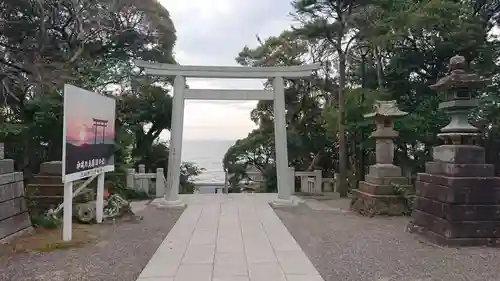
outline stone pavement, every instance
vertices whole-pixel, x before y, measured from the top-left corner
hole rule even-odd
[[[176,224],[159,247],[136,281],[324,281],[308,258],[269,205],[268,202],[276,198],[275,194],[197,194],[180,197],[189,205]]]

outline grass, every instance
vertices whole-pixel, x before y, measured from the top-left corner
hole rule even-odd
[[[98,225],[73,224],[72,240],[67,242],[62,240],[62,228],[51,229],[39,228],[34,229],[34,231],[22,235],[15,238],[6,244],[0,245],[0,255],[7,255],[15,253],[32,252],[48,252],[56,250],[80,247],[98,239],[99,235]]]

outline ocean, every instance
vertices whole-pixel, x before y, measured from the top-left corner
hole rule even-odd
[[[234,144],[236,140],[183,140],[182,153],[182,161],[195,163],[198,167],[206,169],[201,175],[196,178],[195,182],[224,182],[225,177],[222,164],[222,160],[228,148]]]

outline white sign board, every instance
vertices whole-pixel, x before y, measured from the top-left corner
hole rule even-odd
[[[105,172],[114,171],[115,131],[115,110],[116,104],[114,99],[92,92],[70,85],[64,85],[64,105],[62,175],[64,184],[70,182],[85,178]]]

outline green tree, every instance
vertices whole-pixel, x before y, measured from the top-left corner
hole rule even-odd
[[[302,34],[312,39],[319,40],[324,40],[332,46],[337,55],[338,65],[336,70],[338,71],[338,93],[337,97],[338,115],[338,142],[339,158],[338,165],[340,177],[337,181],[338,183],[338,191],[341,197],[347,197],[347,149],[345,129],[345,98],[347,63],[347,57],[352,44],[358,35],[357,32],[352,24],[354,12],[363,5],[356,1],[334,0],[325,1],[311,0],[297,0],[292,3],[296,11],[296,15],[303,25],[297,30]],[[332,106],[335,104],[331,103],[328,105]]]
[[[224,156],[223,161],[223,168],[228,171],[229,174],[233,174],[233,177],[229,181],[233,183],[233,187],[235,187],[239,181],[247,177],[246,172],[248,168],[253,167],[260,171],[267,180],[269,177],[269,173],[275,170],[275,161],[274,138],[270,137],[269,138],[270,132],[262,129],[254,129],[246,138],[239,140],[232,146],[228,150]],[[266,181],[266,191],[276,191],[276,183],[271,181]]]
[[[472,70],[485,77],[493,77],[492,83],[479,95],[485,102],[471,117],[472,122],[483,129],[490,162],[498,161],[494,156],[500,149],[500,144],[495,140],[499,134],[498,123],[500,112],[495,92],[499,91],[499,39],[491,34],[493,26],[499,26],[499,1],[465,1],[443,0],[405,1],[386,0],[377,2],[327,1],[302,0],[293,2],[299,24],[291,31],[284,31],[281,35],[262,40],[257,48],[252,49],[245,47],[236,61],[247,66],[294,65],[320,61],[322,68],[309,79],[286,81],[287,130],[289,142],[290,164],[300,170],[310,168],[320,162],[325,173],[333,172],[335,162],[344,163],[349,168],[350,186],[355,187],[355,180],[362,180],[366,165],[373,161],[373,141],[367,137],[373,129],[372,122],[363,118],[363,114],[370,112],[374,99],[396,99],[401,109],[411,113],[395,124],[401,136],[396,139],[395,162],[408,172],[413,174],[423,171],[425,161],[430,160],[431,150],[439,141],[436,135],[449,120],[438,108],[441,97],[427,86],[447,74],[448,59],[457,54],[464,55],[471,63]],[[261,127],[272,133],[273,119],[272,102],[260,101],[250,117]],[[342,153],[342,137],[345,137],[346,153]],[[238,155],[243,154],[245,150],[239,150]],[[340,180],[345,180],[348,176],[341,176]]]
[[[0,2],[0,90],[3,100],[0,110],[0,134],[6,147],[6,156],[14,159],[18,169],[24,171],[25,177],[29,179],[32,173],[36,173],[41,162],[62,159],[62,85],[68,83],[115,98],[117,102],[115,160],[118,171],[135,165],[142,161],[151,169],[157,167],[160,158],[168,154],[167,146],[157,146],[156,142],[161,132],[170,128],[171,98],[166,90],[170,80],[162,78],[145,78],[141,70],[135,67],[133,60],[137,59],[165,63],[175,63],[172,52],[176,37],[174,25],[167,10],[157,0],[105,0],[101,1],[67,0],[28,0],[24,1],[6,0]],[[186,179],[197,172],[193,165],[188,166]]]

